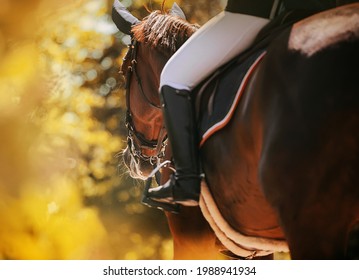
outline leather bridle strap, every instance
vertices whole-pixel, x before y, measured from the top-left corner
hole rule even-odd
[[[130,149],[130,153],[135,157],[137,157],[145,161],[149,161],[153,165],[157,163],[164,155],[164,150],[167,144],[167,135],[166,131],[164,127],[161,128],[158,139],[156,140],[150,140],[146,139],[143,135],[136,130],[132,119],[132,115],[130,109],[130,89],[132,74],[133,74],[135,78],[138,85],[139,90],[142,96],[147,103],[151,106],[157,109],[161,109],[161,106],[154,103],[148,98],[143,89],[142,82],[138,74],[136,66],[137,62],[137,41],[134,39],[132,39],[129,51],[130,55],[131,63],[127,70],[126,75],[126,82],[125,86],[126,90],[126,107],[127,107],[125,124],[128,130],[128,145]],[[142,153],[142,149],[155,150],[155,156],[147,156]]]
[[[130,47],[131,56],[130,57],[131,61],[131,65],[129,67],[126,77],[126,91],[127,89],[126,99],[127,107],[129,110],[130,106],[130,93],[129,95],[130,87],[130,81],[133,73],[137,83],[139,87],[139,90],[142,96],[150,106],[155,107],[153,108],[161,109],[161,105],[153,103],[147,96],[144,91],[143,89],[142,82],[138,74],[136,64],[137,66],[137,59],[136,61],[137,55],[137,41],[134,39],[132,39]]]

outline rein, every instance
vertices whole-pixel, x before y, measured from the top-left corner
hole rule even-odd
[[[132,38],[131,43],[129,47],[130,61],[131,63],[126,72],[126,82],[125,86],[126,90],[126,105],[127,109],[126,114],[125,125],[128,130],[127,142],[131,155],[135,158],[150,162],[151,165],[154,165],[159,162],[164,156],[165,150],[167,143],[167,134],[165,129],[163,126],[161,129],[157,140],[150,140],[146,139],[143,135],[136,130],[133,122],[130,107],[130,88],[132,75],[134,75],[136,81],[140,92],[145,101],[152,107],[156,109],[161,109],[160,105],[154,103],[148,98],[143,89],[142,82],[138,74],[136,66],[137,62],[137,51],[138,45],[136,40]],[[144,149],[156,152],[154,156],[150,156],[143,154],[142,149]]]

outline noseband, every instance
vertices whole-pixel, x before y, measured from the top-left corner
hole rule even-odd
[[[133,122],[130,107],[130,86],[132,75],[134,75],[136,81],[139,89],[140,93],[146,102],[152,107],[156,109],[161,110],[161,106],[154,103],[148,98],[143,89],[142,82],[139,76],[136,68],[137,60],[136,61],[137,53],[137,49],[138,45],[136,40],[132,38],[131,43],[127,54],[124,60],[129,56],[131,62],[126,72],[126,108],[127,106],[125,125],[128,131],[127,142],[129,149],[130,154],[135,158],[148,162],[152,165],[154,165],[160,161],[164,156],[165,149],[167,144],[167,134],[165,129],[163,126],[161,129],[157,140],[150,140],[146,139],[143,135],[136,130]],[[145,155],[142,151],[143,149],[153,151],[155,151],[155,155],[151,156]]]

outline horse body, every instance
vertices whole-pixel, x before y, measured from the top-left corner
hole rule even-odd
[[[328,23],[337,21],[337,15],[359,18],[359,4],[353,4],[317,15],[284,32],[272,42],[263,60],[248,83],[241,101],[230,122],[227,126],[209,138],[201,148],[201,159],[207,182],[220,211],[233,228],[246,235],[287,241],[293,259],[338,259],[345,258],[347,238],[351,228],[359,219],[359,97],[358,93],[359,33],[358,21],[354,21],[349,33],[333,41],[327,35],[328,43],[322,44],[313,51],[300,47],[292,39],[299,27],[310,27],[324,17]],[[180,215],[167,214],[175,243],[175,250],[190,246],[200,249],[203,244],[199,240],[214,242],[214,235],[196,208],[184,209]],[[154,103],[159,102],[158,89],[160,73],[168,57],[143,41],[138,54],[138,71],[149,99]],[[161,111],[150,106],[139,94],[139,83],[131,82],[131,106],[132,114],[138,117],[133,119],[135,127],[148,139],[156,139],[162,125]],[[149,173],[151,165],[135,158],[128,147],[124,155],[127,163],[140,178]],[[321,29],[319,27],[313,37],[305,40],[317,40]],[[177,254],[180,259],[192,256],[184,254]],[[214,259],[215,253],[206,256]],[[216,247],[211,243],[211,253]]]
[[[358,69],[359,55],[359,5],[355,4],[317,15],[296,25],[278,38],[269,49],[267,58],[263,63],[258,79],[262,82],[256,84],[253,90],[260,108],[263,125],[263,143],[259,174],[264,193],[277,212],[291,251],[292,258],[345,258],[346,244],[349,232],[354,224],[359,221],[359,93]],[[296,50],[290,48],[291,37],[304,25],[311,27],[311,35],[305,40],[308,45],[319,46],[317,52],[308,52],[306,47]],[[324,18],[328,26],[338,22],[338,18],[347,23],[347,31],[340,29],[331,34],[323,35],[323,28],[314,27],[322,22]],[[349,19],[356,17],[355,23]]]

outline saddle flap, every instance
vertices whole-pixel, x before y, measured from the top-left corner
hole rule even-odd
[[[238,104],[246,83],[254,69],[255,66],[264,55],[265,51],[261,49],[244,58],[241,57],[237,58],[218,70],[203,83],[197,90],[197,98],[196,102],[197,120],[199,132],[199,139],[201,139],[201,146],[207,139],[209,134],[213,134],[214,129],[217,131],[225,126],[229,121],[232,116],[235,109]]]

